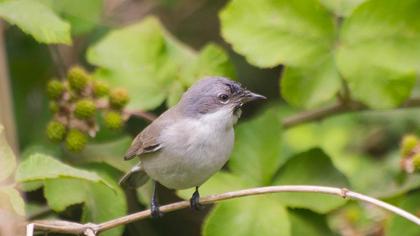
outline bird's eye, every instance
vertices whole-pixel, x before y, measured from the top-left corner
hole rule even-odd
[[[228,101],[229,97],[227,94],[219,94],[218,97],[221,102],[226,103]]]

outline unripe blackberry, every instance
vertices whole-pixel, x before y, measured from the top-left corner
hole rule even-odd
[[[104,114],[104,120],[105,126],[109,128],[110,129],[115,129],[113,130],[119,129],[122,127],[123,123],[123,119],[121,114],[117,112],[113,111],[109,111]]]
[[[118,88],[111,91],[109,99],[111,107],[116,109],[120,109],[124,107],[128,102],[129,101],[129,97],[127,92],[126,90],[121,88]]]
[[[414,155],[412,159],[413,167],[414,165],[414,170],[419,171],[420,171],[420,153],[418,153]]]
[[[83,69],[80,67],[74,67],[70,69],[68,73],[68,80],[71,88],[76,91],[79,92],[83,91],[86,87],[90,79],[90,75]]]
[[[401,143],[401,154],[403,157],[407,157],[415,146],[417,145],[418,141],[417,137],[414,135],[405,135]]]
[[[59,142],[63,140],[66,132],[66,128],[65,125],[57,121],[50,121],[48,125],[47,126],[46,131],[48,139],[54,142]]]
[[[76,102],[74,113],[75,117],[79,118],[80,119],[89,119],[94,117],[96,112],[96,106],[94,102],[92,100],[88,99],[83,99]]]
[[[77,129],[71,129],[67,135],[65,142],[66,146],[69,151],[78,152],[80,152],[85,147],[88,138],[87,135]]]
[[[103,97],[109,94],[109,88],[108,84],[102,81],[95,80],[93,83],[93,93],[95,97]]]
[[[49,110],[53,113],[57,113],[59,110],[60,109],[58,103],[55,101],[50,101],[49,104]]]
[[[57,80],[52,80],[48,82],[47,87],[47,92],[48,96],[52,99],[58,99],[63,93],[65,89],[64,84]]]

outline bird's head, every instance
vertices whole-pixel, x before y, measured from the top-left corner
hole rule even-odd
[[[229,114],[239,117],[240,115],[240,110],[243,105],[251,101],[262,99],[267,99],[263,96],[252,92],[243,87],[240,83],[221,77],[207,77],[198,81],[184,93],[179,104],[185,115],[192,117],[196,117],[220,111],[225,111]]]

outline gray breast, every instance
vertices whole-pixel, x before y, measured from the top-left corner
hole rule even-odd
[[[189,188],[201,185],[216,172],[222,168],[229,158],[234,142],[234,135],[233,126],[229,129],[214,129],[212,125],[207,121],[205,125],[198,121],[187,120],[179,122],[166,130],[162,142],[164,146],[161,151],[152,156],[148,157],[143,160],[143,165],[145,170],[151,178],[156,180],[166,187],[173,189],[182,189]],[[190,127],[187,133],[184,127]]]

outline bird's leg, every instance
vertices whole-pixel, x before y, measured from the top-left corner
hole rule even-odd
[[[200,197],[200,195],[198,189],[199,187],[197,186],[194,193],[193,194],[190,200],[190,204],[191,208],[198,211],[204,209],[204,206],[203,205],[199,203]]]
[[[157,194],[157,186],[158,184],[155,180],[153,183],[153,193],[151,201],[151,214],[152,218],[159,218],[164,215],[163,214],[159,209],[159,204]]]

